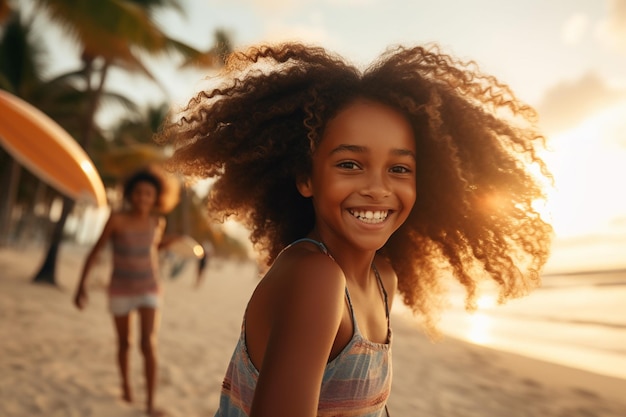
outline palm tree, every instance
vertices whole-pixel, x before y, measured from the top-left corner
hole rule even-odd
[[[3,26],[2,38],[0,40],[0,88],[34,103],[40,108],[42,103],[37,103],[37,91],[42,88],[51,89],[63,89],[58,80],[47,84],[43,81],[44,59],[44,50],[35,46],[39,44],[34,37],[29,23],[23,23],[19,12],[12,12],[2,20]],[[10,214],[15,204],[22,170],[20,165],[6,153],[2,152],[0,179],[0,200],[2,205],[0,209],[0,244],[8,244],[10,231]],[[9,4],[0,5],[0,11]]]
[[[75,80],[80,74],[74,72],[61,75],[46,81],[43,75],[46,69],[47,55],[42,42],[32,30],[32,20],[26,22],[17,9],[4,22],[0,44],[0,87],[29,102],[52,118],[71,134],[76,137],[81,128],[76,115],[82,113],[87,106],[87,96],[76,88]],[[48,202],[59,193],[44,192],[45,185],[31,175],[22,176],[22,167],[5,152],[0,151],[0,240],[0,245],[9,243],[11,228],[10,215],[18,199],[18,190],[24,200],[24,189],[29,188],[26,204],[32,206],[32,195],[43,196]],[[120,104],[132,111],[136,111],[137,106],[122,96],[105,92],[102,98]],[[105,142],[104,136],[96,130],[95,143],[99,146]],[[40,184],[32,184],[36,180]],[[33,189],[39,192],[33,193]]]
[[[95,129],[95,118],[102,96],[108,73],[112,66],[118,66],[129,71],[141,73],[151,79],[155,80],[141,60],[139,53],[154,55],[175,52],[187,61],[203,62],[202,56],[213,56],[219,47],[203,53],[183,43],[169,37],[161,30],[152,18],[154,12],[161,8],[171,8],[182,11],[180,3],[175,0],[115,0],[92,2],[79,2],[71,0],[32,0],[36,7],[36,11],[45,11],[50,19],[61,27],[72,38],[76,41],[81,52],[82,67],[80,71],[82,75],[82,90],[89,99],[85,112],[80,116],[83,123],[77,137],[79,142],[89,154]],[[61,217],[55,226],[48,251],[43,264],[34,277],[34,281],[55,284],[56,259],[65,223],[74,205],[73,200],[65,197]]]

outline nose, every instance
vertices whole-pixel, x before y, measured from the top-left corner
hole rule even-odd
[[[391,194],[391,188],[388,180],[385,173],[371,172],[366,178],[360,192],[361,195],[370,197],[375,200],[383,199],[387,197]]]

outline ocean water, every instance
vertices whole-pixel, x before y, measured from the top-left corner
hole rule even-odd
[[[542,277],[542,286],[524,297],[509,301],[503,305],[497,305],[495,295],[486,290],[478,300],[479,309],[473,313],[468,313],[464,308],[464,291],[458,284],[450,289],[450,307],[444,311],[439,326],[443,333],[469,342],[523,355],[604,375],[626,379],[626,216],[620,216],[620,222],[613,221],[610,233],[599,233],[556,240],[552,254]],[[393,308],[402,311],[406,308],[397,303]]]
[[[546,361],[626,380],[626,226],[626,216],[622,216],[619,223],[608,233],[557,239],[552,250],[552,255],[542,275],[542,285],[527,296],[509,301],[503,305],[497,305],[497,298],[494,293],[484,289],[478,300],[478,309],[473,313],[468,313],[465,309],[464,289],[458,284],[452,285],[450,292],[450,305],[444,312],[438,326],[444,334],[473,343]],[[397,302],[393,309],[409,317],[408,308]]]
[[[478,310],[472,314],[466,312],[463,307],[463,295],[460,290],[451,292],[451,306],[443,315],[440,325],[444,333],[467,341],[605,375],[626,379],[626,268],[599,271],[544,274],[542,287],[523,298],[512,300],[503,305],[496,305],[496,298],[488,293],[480,297]]]

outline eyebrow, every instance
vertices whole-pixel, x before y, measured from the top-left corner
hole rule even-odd
[[[330,153],[331,156],[337,153],[343,152],[366,153],[368,148],[362,146],[354,145],[342,144],[334,148]],[[397,148],[399,149],[394,149],[390,152],[394,155],[401,156],[409,156],[416,160],[416,157],[414,153],[408,149]]]

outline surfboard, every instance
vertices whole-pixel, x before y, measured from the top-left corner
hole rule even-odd
[[[57,123],[38,109],[21,99],[0,89],[0,143],[13,158],[36,176],[66,196],[79,201],[88,201],[98,206],[107,206],[105,189],[100,176],[92,161],[79,144]]]

